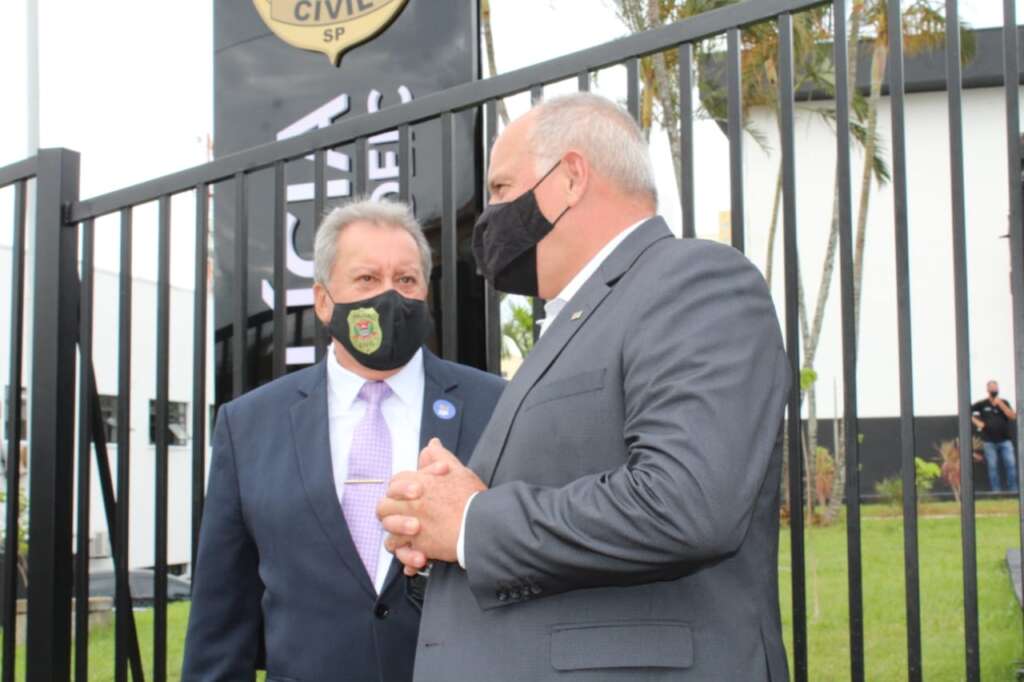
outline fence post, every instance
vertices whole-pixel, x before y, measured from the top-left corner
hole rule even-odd
[[[30,463],[27,643],[26,658],[27,679],[58,682],[70,680],[73,466],[75,383],[75,351],[79,290],[77,266],[78,229],[63,222],[69,208],[79,197],[79,153],[64,149],[46,149],[38,153],[37,200],[34,246],[32,361],[30,389]]]

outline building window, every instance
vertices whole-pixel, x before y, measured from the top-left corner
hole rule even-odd
[[[187,403],[168,401],[168,421],[167,442],[168,446],[179,446],[186,445],[188,440],[187,419]],[[156,400],[150,400],[150,444],[156,444]]]
[[[24,442],[27,438],[27,419],[28,415],[27,402],[27,389],[22,386],[20,399],[21,409],[19,432],[19,440]],[[5,396],[4,413],[4,438],[5,442],[10,439],[10,418],[12,405],[11,400],[11,386],[6,386],[4,396]]]
[[[104,426],[106,443],[114,445],[118,444],[118,396],[106,395],[99,395],[99,396],[99,406],[102,419]]]

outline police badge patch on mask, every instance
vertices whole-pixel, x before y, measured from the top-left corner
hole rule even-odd
[[[346,348],[356,361],[367,368],[382,371],[396,369],[405,365],[423,344],[430,330],[431,322],[425,301],[406,298],[393,289],[371,298],[348,303],[335,303],[328,329],[332,337]]]

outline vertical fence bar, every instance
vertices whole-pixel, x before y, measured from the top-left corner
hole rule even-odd
[[[693,45],[688,43],[678,47],[680,107],[680,196],[682,219],[682,236],[687,239],[696,237],[695,214],[693,119]]]
[[[132,209],[126,208],[121,211],[119,283],[119,318],[117,428],[117,516],[115,570],[116,578],[115,601],[115,682],[128,682],[127,662],[131,644],[131,629],[133,625],[132,602],[129,589],[128,572],[130,505],[130,433],[132,291]]]
[[[531,102],[531,106],[535,106],[543,101],[544,97],[544,85],[535,85],[530,88]]]
[[[733,246],[741,252],[745,251],[745,233],[743,171],[743,142],[741,47],[741,28],[732,28],[727,33],[727,81],[728,115],[727,127],[729,143],[731,203],[731,241]]]
[[[81,682],[88,681],[89,621],[89,557],[91,478],[92,411],[99,408],[93,401],[92,347],[95,233],[93,220],[88,220],[82,227],[81,282],[79,313],[79,388],[77,524],[75,570],[75,679]]]
[[[918,539],[914,415],[911,305],[909,275],[908,206],[904,92],[905,92],[901,9],[899,0],[887,0],[889,27],[889,83],[891,107],[892,160],[892,180],[894,206],[897,306],[897,327],[900,383],[900,428],[904,534],[904,556],[908,615],[919,595]]]
[[[286,223],[287,205],[285,183],[285,161],[279,160],[274,164],[273,253],[273,270],[272,277],[274,285],[273,330],[272,355],[273,377],[277,378],[284,375],[286,368],[286,332],[287,308],[285,275]]]
[[[412,127],[406,124],[399,127],[399,199],[411,205],[412,201],[411,180],[413,173]],[[431,273],[424,273],[428,278]]]
[[[500,313],[500,299],[497,292],[490,281],[484,280],[485,294],[485,324],[486,362],[488,371],[497,375],[501,375],[501,347],[502,339]],[[489,184],[487,180],[487,168],[489,168],[491,150],[498,134],[497,106],[495,100],[490,100],[485,105],[484,128],[484,147],[485,159],[482,195],[486,205],[489,201]]]
[[[76,228],[64,226],[64,211],[78,198],[79,154],[61,149],[40,150],[38,157],[37,196],[34,250],[33,360],[31,384],[29,530],[30,534],[26,663],[27,680],[66,680],[70,675],[72,568],[72,514],[74,443],[75,343],[79,295],[78,276],[78,237]]]
[[[634,57],[624,62],[627,76],[627,109],[636,122],[640,123],[640,93],[639,70],[639,59]]]
[[[237,398],[246,391],[247,379],[248,351],[247,347],[248,325],[248,228],[246,182],[245,173],[239,172],[234,177],[234,185],[236,205],[235,211],[234,260],[234,314],[233,353],[234,357],[233,372],[233,395]]]
[[[787,416],[790,509],[793,622],[794,671],[796,682],[807,682],[806,613],[804,565],[804,538],[803,527],[800,383],[800,344],[797,301],[799,268],[798,264],[793,84],[792,17],[786,14],[779,17],[780,46],[780,129],[782,133],[783,199],[783,218],[785,265],[786,314],[786,337],[787,353],[793,375]],[[737,41],[730,32],[730,45]]]
[[[589,92],[591,85],[590,73],[587,71],[582,71],[577,76],[577,86],[579,92]]]
[[[326,150],[318,149],[314,154],[314,206],[313,227],[314,233],[325,214],[326,180]],[[326,329],[314,315],[314,333],[315,357],[318,363],[323,357],[330,339]],[[361,194],[359,183],[360,170],[365,162],[365,155],[361,156],[357,151],[351,161],[353,178],[352,193],[355,197]]]
[[[195,188],[196,215],[193,344],[193,359],[194,371],[192,399],[193,408],[192,421],[192,517],[191,558],[193,575],[195,570],[205,493],[206,447],[206,419],[207,307],[208,277],[209,203],[209,186],[203,182]]]
[[[864,660],[863,578],[862,571],[860,497],[860,456],[858,434],[857,354],[854,303],[852,191],[851,182],[850,74],[847,35],[847,0],[833,0],[834,30],[834,56],[836,87],[837,180],[840,260],[840,282],[844,402],[843,447],[846,453],[845,482],[849,627],[851,679],[860,682],[865,679]],[[908,611],[908,647],[912,638],[910,633],[916,623],[919,637],[919,621],[914,621]]]
[[[961,49],[958,0],[946,0],[946,68],[949,118],[954,294],[958,392],[959,442],[965,446],[960,448],[962,563],[963,576],[966,670],[968,680],[980,680],[980,668],[975,510],[974,499],[972,429],[970,406],[970,339],[968,323],[965,188],[964,170]]]
[[[1024,367],[1024,226],[1021,219],[1022,211],[1022,183],[1023,179],[1021,151],[1019,88],[1020,77],[1019,44],[1015,0],[1003,0],[1003,71],[1006,118],[1007,169],[1008,177],[1010,254],[1015,368]],[[1024,466],[1018,465],[1018,515],[1021,565],[1024,566]],[[1024,397],[1024,372],[1015,372],[1015,397],[1018,407]],[[1017,444],[1024,444],[1024,418],[1016,420]],[[1024,595],[1024,572],[1020,589]]]
[[[369,190],[368,165],[368,143],[366,137],[360,137],[355,141],[354,146],[353,163],[352,167],[353,171],[354,187],[353,193],[357,196],[366,196]],[[322,213],[326,211],[322,208]],[[322,220],[322,216],[317,220]]]
[[[369,196],[368,147],[367,138],[362,137],[355,140],[352,163],[353,185],[353,195],[361,197]],[[322,325],[318,325],[323,339],[319,345],[326,351],[327,345],[331,341],[327,329]],[[325,207],[323,215],[328,211]]]
[[[164,195],[159,199],[158,242],[156,356],[155,465],[155,511],[154,582],[153,679],[157,682],[165,682],[167,670],[167,591],[168,493],[168,436],[170,290],[169,278],[170,262],[170,196]]]
[[[458,361],[457,262],[457,224],[455,138],[455,118],[452,112],[447,112],[441,116],[442,140],[442,171],[443,175],[441,241],[442,260],[442,349],[444,358],[451,361]]]
[[[3,566],[3,682],[14,682],[16,657],[16,607],[18,578],[20,511],[21,500],[20,483],[21,422],[23,415],[21,403],[24,313],[27,180],[20,180],[15,184],[14,227],[12,247],[11,302],[11,339],[9,363],[9,404],[7,428],[6,497],[6,531],[4,541],[5,560]]]

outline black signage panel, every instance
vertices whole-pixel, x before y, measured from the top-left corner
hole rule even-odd
[[[373,112],[478,78],[477,0],[409,0],[400,13],[375,37],[345,52],[338,68],[323,54],[302,50],[282,42],[259,17],[252,0],[218,0],[214,5],[215,119],[214,152],[218,157],[328,126],[344,118]],[[313,275],[312,244],[318,217],[314,215],[314,165],[312,156],[287,163],[286,170],[288,211],[285,223],[285,280],[287,305],[286,362],[288,371],[308,365],[318,358],[317,339],[323,338],[311,307]],[[269,169],[247,177],[248,268],[246,390],[272,379],[274,200],[273,172]],[[459,360],[483,367],[483,286],[474,273],[469,245],[470,228],[480,200],[479,116],[469,111],[455,117],[456,204],[459,208]],[[234,182],[221,182],[214,190],[214,315],[216,334],[216,389],[218,405],[232,397],[236,201]],[[439,120],[412,127],[413,166],[410,190],[417,217],[425,226],[436,256],[431,289],[436,332],[430,343],[437,349],[440,342],[440,224],[442,193],[442,139]],[[399,132],[391,131],[368,138],[363,166],[367,171],[365,195],[397,198],[399,191]],[[355,146],[347,145],[327,152],[325,211],[355,194]]]

